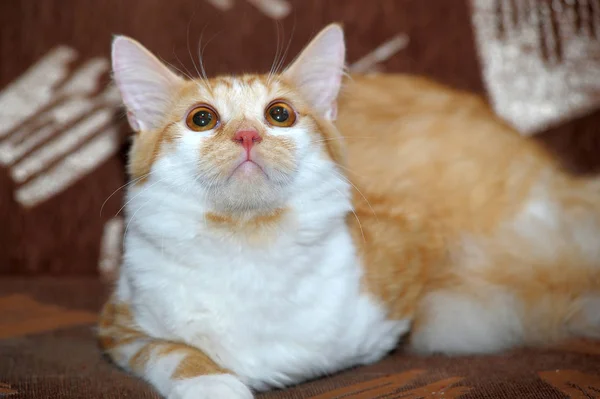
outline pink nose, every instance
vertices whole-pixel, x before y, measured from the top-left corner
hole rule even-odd
[[[245,148],[248,153],[255,143],[262,141],[262,138],[256,130],[239,130],[235,135],[233,140],[241,145]]]

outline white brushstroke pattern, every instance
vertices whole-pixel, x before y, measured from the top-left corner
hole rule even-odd
[[[275,19],[282,19],[289,15],[292,9],[291,4],[286,0],[245,0],[249,3],[256,7],[261,13],[270,18]],[[205,0],[210,4],[221,11],[228,11],[233,8],[235,4],[235,0]]]
[[[485,0],[472,0],[472,19],[477,47],[483,70],[484,80],[494,111],[511,124],[524,135],[533,135],[563,121],[586,114],[597,107],[600,90],[600,67],[594,60],[600,58],[600,42],[592,36],[588,26],[593,19],[595,28],[600,25],[599,0],[592,0],[591,14],[586,4],[580,11],[582,31],[576,29],[576,8],[584,5],[582,1],[562,3],[556,1],[551,5],[558,8],[554,14],[546,1],[525,0],[532,13],[528,16],[523,15],[523,7],[512,8],[515,3],[507,0],[503,2],[502,15],[497,16],[493,1]],[[502,18],[506,22],[503,36],[498,34],[496,18]],[[511,23],[509,16],[514,12],[520,13],[518,27]],[[550,18],[556,17],[557,33],[552,28]],[[547,43],[546,56],[542,51],[541,41]]]
[[[105,223],[101,243],[99,267],[100,275],[107,276],[114,276],[118,268],[120,262],[122,251],[122,244],[124,225],[124,221],[122,217],[117,216],[112,218]]]
[[[60,88],[59,93],[62,94],[83,94],[88,95],[93,93],[98,90],[100,83],[100,77],[107,72],[110,66],[109,62],[105,59],[101,58],[95,58],[88,61],[74,72],[73,76]]]
[[[113,110],[109,108],[104,108],[96,111],[91,115],[81,121],[71,128],[65,131],[51,142],[40,148],[18,163],[11,170],[11,175],[15,182],[22,183],[34,175],[43,171],[51,163],[75,150],[76,147],[93,135],[98,131],[100,127],[109,123],[113,116]]]
[[[70,71],[69,64],[77,58],[77,52],[72,48],[61,46],[54,49],[3,90],[0,94],[0,143],[0,165],[11,166],[9,173],[17,184],[23,184],[14,194],[17,201],[26,206],[33,206],[62,191],[110,157],[118,150],[118,138],[116,128],[110,125],[120,100],[116,88],[111,84],[101,93],[95,94],[103,84],[101,77],[109,71],[109,61],[102,58],[95,58],[86,62],[69,77]],[[68,77],[68,81],[59,86]]]
[[[67,156],[58,164],[44,174],[38,176],[16,190],[15,196],[18,202],[28,207],[32,207],[63,191],[67,187],[91,172],[99,165],[107,160],[117,151],[119,146],[118,133],[114,127],[108,127],[104,132],[96,136],[77,151]]]
[[[380,45],[371,52],[352,64],[350,67],[350,71],[354,73],[363,73],[371,71],[379,64],[387,60],[405,48],[409,42],[408,36],[404,34],[400,34],[393,37]]]
[[[18,159],[48,138],[53,136],[57,132],[70,123],[83,116],[93,108],[94,104],[90,101],[84,98],[75,98],[60,105],[49,111],[51,121],[42,127],[36,130],[31,132],[25,127],[15,133],[4,143],[0,145],[0,162],[6,165],[11,165]],[[48,117],[47,114],[39,117]],[[24,140],[21,137],[26,136]]]
[[[252,4],[260,11],[265,15],[273,19],[282,19],[286,17],[290,13],[292,8],[289,2],[285,0],[246,0]]]
[[[26,124],[20,129],[15,132],[2,143],[0,145],[0,163],[7,165],[11,165],[17,160],[38,145],[49,138],[65,129],[71,123],[87,114],[93,109],[106,104],[110,106],[117,106],[119,99],[117,89],[113,86],[109,86],[101,95],[91,98],[78,95],[70,97],[67,101],[57,105],[43,114],[35,118],[48,121],[39,129],[33,130]],[[46,145],[53,146],[52,141]],[[36,156],[35,152],[32,156]]]
[[[20,77],[5,88],[0,94],[0,138],[4,137],[10,131],[37,113],[39,109],[51,102],[55,95],[53,87],[68,75],[68,63],[74,60],[77,54],[73,49],[61,46],[55,49],[30,68]]]
[[[234,0],[205,0],[216,8],[222,11],[226,11],[230,9],[234,6]]]

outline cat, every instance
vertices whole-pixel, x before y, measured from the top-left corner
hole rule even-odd
[[[186,79],[171,71],[139,43],[122,35],[114,38],[112,52],[114,79],[120,91],[134,135],[128,165],[131,183],[128,187],[125,206],[127,218],[123,262],[114,292],[102,310],[98,326],[100,344],[116,364],[143,378],[167,398],[253,398],[254,392],[283,387],[354,366],[376,362],[402,343],[414,353],[487,354],[522,346],[548,345],[573,336],[600,337],[600,184],[598,179],[573,177],[563,170],[549,153],[496,117],[482,99],[419,77],[400,75],[346,76],[345,47],[342,26],[333,23],[322,30],[282,73]]]

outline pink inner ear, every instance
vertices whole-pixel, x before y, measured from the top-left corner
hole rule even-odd
[[[151,53],[140,44],[132,39],[120,36],[113,41],[112,57],[113,71],[115,81],[128,112],[127,119],[133,130],[138,131],[144,131],[150,129],[158,128],[169,105],[171,97],[176,87],[184,81],[175,74]]]
[[[282,75],[293,82],[308,102],[326,118],[332,120],[336,117],[335,103],[341,84],[345,61],[345,48],[343,32],[339,25],[333,24],[325,28],[309,43],[298,57],[286,70]]]
[[[127,112],[127,119],[130,126],[135,132],[139,132],[140,131],[140,127],[138,122],[132,112]]]

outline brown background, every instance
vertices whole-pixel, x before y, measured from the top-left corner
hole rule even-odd
[[[205,67],[210,74],[269,70],[279,42],[289,44],[288,61],[326,23],[336,21],[344,23],[348,44],[348,62],[352,64],[395,35],[407,34],[408,46],[376,66],[378,70],[423,74],[457,88],[488,96],[484,75],[485,60],[478,58],[471,14],[482,1],[450,0],[288,0],[293,12],[278,22],[260,12],[249,0],[235,0],[232,9],[222,11],[207,0],[0,0],[0,92],[57,45],[68,45],[80,53],[71,70],[96,56],[108,58],[112,34],[129,34],[178,69],[193,71],[199,38],[205,46]],[[115,107],[114,125],[120,130],[121,151],[65,190],[39,205],[26,208],[13,199],[16,186],[7,169],[0,166],[0,275],[0,346],[0,394],[13,398],[159,398],[149,385],[118,370],[100,355],[92,322],[107,294],[107,287],[96,278],[102,230],[122,205],[122,191],[117,191],[100,214],[102,202],[126,182],[125,169],[128,130],[120,109]],[[398,352],[372,366],[353,369],[332,376],[260,396],[266,398],[366,399],[375,397],[423,399],[444,398],[511,398],[554,399],[571,397],[600,398],[600,345],[587,341],[547,350],[522,350],[496,356],[454,358],[409,356]],[[597,107],[577,118],[565,118],[551,128],[542,129],[535,138],[556,151],[569,169],[582,174],[600,170],[600,112]],[[536,4],[538,11],[544,6],[573,3],[559,0],[487,0],[499,23],[507,14],[506,7],[521,4]],[[600,0],[575,1],[579,24],[594,6],[600,11]],[[587,22],[600,28],[600,12]],[[101,87],[110,83],[109,73],[101,77]],[[38,277],[42,274],[55,274],[60,278]],[[592,44],[598,44],[598,37],[591,37]],[[81,278],[64,274],[89,275]]]
[[[137,39],[175,68],[197,75],[194,64],[200,42],[204,47],[204,64],[209,75],[240,72],[267,71],[274,59],[279,38],[281,48],[289,44],[288,60],[292,59],[309,39],[327,23],[335,21],[344,23],[347,38],[349,63],[355,62],[394,35],[405,34],[410,38],[407,47],[379,65],[379,69],[389,72],[408,72],[429,76],[454,87],[486,95],[471,22],[471,3],[465,0],[289,0],[293,11],[283,19],[277,21],[263,14],[249,0],[235,0],[233,8],[225,11],[218,9],[207,0],[24,0],[0,2],[0,91],[56,46],[68,45],[80,53],[72,69],[95,56],[108,58],[112,34],[125,34]],[[100,216],[100,208],[105,200],[126,181],[124,170],[128,130],[120,110],[115,108],[115,122],[122,134],[122,150],[87,176],[46,202],[31,208],[23,207],[13,199],[15,185],[4,168],[0,167],[0,274],[96,274],[101,236],[106,221],[116,214],[122,203],[122,190],[117,192],[107,203]],[[596,111],[575,120],[566,120],[535,137],[558,153],[569,169],[589,173],[600,169],[600,112]],[[101,77],[102,85],[110,84],[110,75]],[[503,0],[489,0],[490,3],[508,3]],[[536,0],[541,4],[551,0]]]

